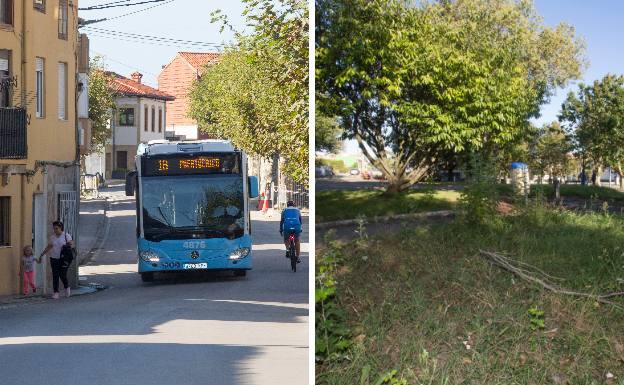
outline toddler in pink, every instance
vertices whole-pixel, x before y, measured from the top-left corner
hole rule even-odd
[[[35,277],[35,273],[34,264],[36,260],[38,264],[41,263],[41,259],[38,259],[33,256],[33,252],[32,247],[27,245],[23,249],[23,254],[21,258],[21,269],[23,281],[23,290],[25,295],[29,295],[29,287],[32,288],[32,292],[36,294]]]

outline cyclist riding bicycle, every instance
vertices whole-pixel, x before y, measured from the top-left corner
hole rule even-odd
[[[302,231],[302,223],[301,214],[298,208],[296,208],[293,201],[287,201],[287,207],[281,212],[280,229],[280,233],[283,237],[286,248],[288,251],[289,243],[289,235],[294,233],[295,239],[297,263],[300,263],[300,234]],[[286,258],[290,257],[289,256],[287,251]]]

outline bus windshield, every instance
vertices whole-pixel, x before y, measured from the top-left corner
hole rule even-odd
[[[145,238],[152,241],[158,241],[166,239],[211,238],[224,238],[233,239],[243,236],[245,222],[244,215],[243,178],[239,175],[215,175],[211,176],[144,177],[142,179],[142,195],[141,204],[143,212],[143,227]]]

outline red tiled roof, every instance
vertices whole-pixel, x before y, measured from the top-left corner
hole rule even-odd
[[[198,52],[177,52],[183,58],[194,68],[201,74],[205,65],[209,63],[218,61],[221,55],[221,53],[208,52],[204,53]]]
[[[106,73],[112,77],[112,82],[111,87],[116,93],[127,96],[137,96],[170,101],[174,100],[175,97],[146,85],[127,78],[114,72],[109,72]]]

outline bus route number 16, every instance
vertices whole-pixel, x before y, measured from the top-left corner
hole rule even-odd
[[[190,249],[201,249],[205,248],[205,242],[203,241],[185,241],[183,244],[183,248]]]

